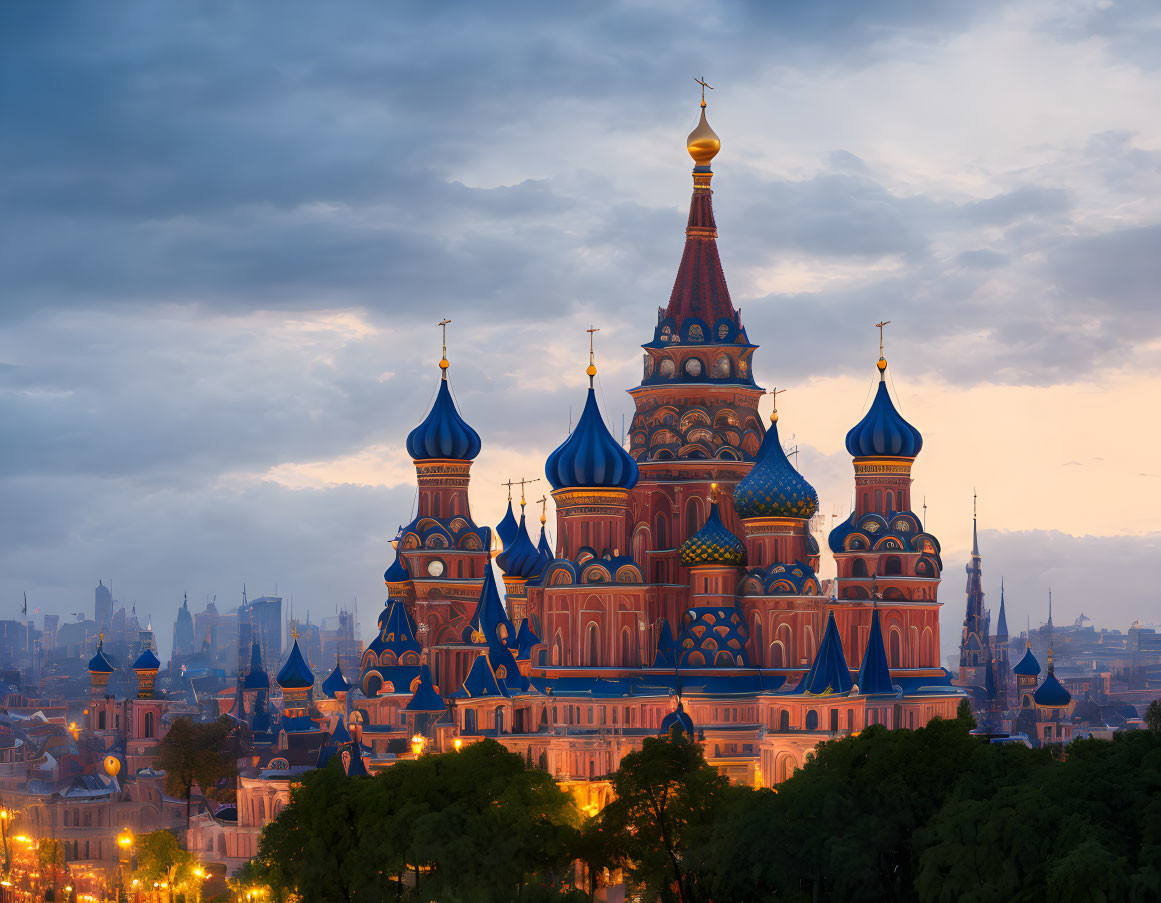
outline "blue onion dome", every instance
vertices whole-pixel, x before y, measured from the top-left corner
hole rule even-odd
[[[348,691],[351,685],[342,673],[340,664],[336,656],[336,664],[334,669],[321,686],[323,693],[329,698],[336,698],[336,693]]]
[[[445,372],[434,405],[424,421],[409,434],[406,441],[407,451],[414,460],[437,459],[473,460],[481,451],[481,440],[479,435],[460,415],[451,396]]]
[[[276,677],[276,681],[282,689],[304,689],[314,686],[314,676],[307,664],[302,654],[296,637],[290,654],[285,664]]]
[[[503,518],[496,527],[496,532],[501,541],[503,549],[506,549],[511,542],[515,539],[519,528],[513,512],[511,496],[509,497],[507,509]]]
[[[808,519],[818,510],[818,493],[789,462],[780,442],[777,426],[777,414],[774,413],[750,472],[737,486],[734,492],[734,506],[741,519],[765,517],[786,517]]]
[[[745,549],[741,540],[732,533],[721,521],[718,505],[716,501],[711,504],[709,516],[701,528],[685,540],[679,551],[681,563],[686,567],[694,567],[702,565],[743,566],[746,560]]]
[[[1033,694],[1033,700],[1037,706],[1053,708],[1063,708],[1069,705],[1072,699],[1071,694],[1063,687],[1055,676],[1054,672],[1050,669],[1045,679]]]
[[[384,581],[389,584],[409,581],[411,578],[410,574],[397,552],[394,561],[384,573]]]
[[[660,727],[660,733],[664,736],[668,736],[672,727],[675,725],[689,737],[692,737],[694,733],[694,726],[691,718],[685,711],[682,703],[679,701],[675,710],[671,712],[663,718]]]
[[[532,542],[526,528],[525,515],[522,511],[516,535],[510,542],[506,543],[503,552],[496,557],[496,561],[506,576],[517,578],[531,579],[544,569],[539,550]]]
[[[88,670],[93,673],[112,673],[116,670],[103,651],[103,634],[99,639],[98,645],[96,653],[90,660],[88,666]]]
[[[866,415],[848,432],[845,442],[848,452],[854,457],[916,457],[922,448],[923,441],[921,433],[900,415],[892,402],[885,383],[886,360],[880,358],[878,365],[880,372],[880,380],[875,397]]]
[[[1032,652],[1029,642],[1026,648],[1026,652],[1019,662],[1014,666],[1013,671],[1016,675],[1034,677],[1039,675],[1041,671],[1041,667]]]
[[[137,671],[157,671],[160,667],[160,661],[149,646],[146,646],[132,666],[132,670]]]
[[[577,487],[593,487],[631,489],[638,481],[638,467],[636,462],[611,436],[600,414],[593,389],[590,384],[584,410],[572,434],[548,457],[545,470],[547,478],[553,489]]]

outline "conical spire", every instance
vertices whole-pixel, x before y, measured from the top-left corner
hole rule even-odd
[[[849,693],[853,684],[842,646],[833,612],[828,615],[827,625],[814,661],[793,692],[816,696]]]
[[[1001,583],[1001,599],[998,619],[997,622],[997,637],[1006,641],[1008,634],[1008,629],[1006,619],[1004,588],[1003,577]]]
[[[859,671],[857,680],[860,693],[865,695],[894,693],[880,622],[877,605],[873,610],[868,642]]]
[[[499,597],[490,557],[485,566],[484,580],[473,617],[462,633],[462,642],[477,644],[496,642],[514,648],[516,643],[516,629],[509,618]]]

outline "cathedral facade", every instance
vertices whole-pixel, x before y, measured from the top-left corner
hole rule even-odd
[[[615,770],[622,756],[675,724],[697,737],[711,762],[736,780],[769,785],[785,779],[819,741],[876,724],[915,729],[936,716],[953,717],[962,694],[939,663],[940,547],[911,507],[911,468],[922,447],[922,435],[896,411],[885,382],[886,361],[880,352],[878,389],[868,412],[845,436],[853,467],[855,511],[828,535],[838,577],[824,585],[817,575],[822,549],[808,527],[819,506],[816,491],[788,460],[779,436],[778,411],[763,425],[754,359],[757,349],[732,303],[718,252],[711,184],[719,140],[707,123],[703,101],[700,122],[686,143],[694,162],[692,201],[675,286],[644,348],[642,382],[629,390],[636,408],[625,449],[607,431],[594,394],[595,358],[590,352],[589,385],[580,420],[545,462],[556,510],[555,542],[550,542],[543,512],[538,540],[528,529],[523,491],[518,520],[511,506],[494,533],[474,522],[469,505],[469,469],[484,444],[451,398],[445,345],[439,389],[431,412],[406,439],[419,482],[417,514],[396,539],[396,557],[384,575],[389,597],[346,704],[371,763],[396,738],[417,735],[442,750],[489,735],[565,780],[592,780]]]

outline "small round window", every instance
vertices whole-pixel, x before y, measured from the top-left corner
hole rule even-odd
[[[432,559],[427,566],[427,572],[429,576],[439,578],[445,573],[445,565],[440,559]]]
[[[702,362],[694,357],[685,362],[685,371],[689,376],[696,377],[701,375],[702,371]]]

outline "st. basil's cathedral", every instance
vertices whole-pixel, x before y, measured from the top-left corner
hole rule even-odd
[[[877,391],[867,413],[845,436],[854,471],[854,512],[828,536],[838,575],[825,584],[818,578],[821,550],[808,525],[819,506],[817,493],[783,451],[777,410],[763,427],[752,343],[728,290],[718,252],[709,166],[721,144],[706,120],[704,97],[699,123],[686,142],[695,165],[685,245],[670,298],[645,345],[642,381],[628,392],[636,403],[626,449],[611,436],[597,404],[591,329],[588,388],[581,416],[544,464],[556,514],[555,541],[550,541],[542,499],[539,536],[530,531],[522,485],[518,519],[511,503],[495,531],[474,521],[469,502],[470,473],[484,441],[452,398],[446,342],[434,406],[405,440],[418,480],[417,513],[394,540],[396,555],[384,575],[389,596],[353,681],[336,665],[316,694],[297,641],[277,679],[283,704],[276,706],[258,690],[246,697],[250,678],[266,676],[259,656],[239,688],[235,710],[270,747],[239,780],[239,825],[215,841],[212,824],[202,840],[240,858],[252,855],[264,814],[280,809],[295,774],[339,756],[348,772],[376,771],[403,756],[456,749],[487,736],[571,786],[589,806],[601,806],[611,790],[603,778],[648,737],[681,729],[701,743],[708,761],[734,781],[770,786],[788,778],[819,742],[876,724],[914,730],[936,717],[952,718],[965,694],[939,664],[940,546],[911,508],[911,469],[923,445],[921,433],[898,413],[886,386],[887,363],[880,350]]]
[[[483,442],[451,397],[446,346],[435,405],[405,441],[418,473],[418,513],[396,538],[396,557],[384,575],[389,597],[355,683],[342,695],[371,768],[394,738],[412,737],[441,751],[490,736],[564,780],[590,780],[607,774],[647,736],[667,732],[675,722],[699,739],[710,762],[737,781],[770,785],[786,779],[820,740],[875,724],[914,729],[936,716],[953,717],[963,693],[939,664],[940,548],[911,507],[911,468],[922,447],[921,433],[898,413],[888,392],[882,355],[877,392],[868,412],[845,437],[854,468],[855,510],[828,538],[838,573],[825,595],[817,575],[821,551],[807,525],[819,506],[817,492],[786,458],[776,410],[765,429],[757,407],[765,391],[754,381],[755,346],[730,298],[717,247],[710,165],[721,145],[706,119],[704,98],[699,122],[686,143],[693,162],[693,193],[677,279],[645,350],[642,381],[629,391],[636,406],[626,451],[607,430],[594,393],[595,361],[590,349],[587,394],[579,421],[545,462],[556,510],[555,542],[550,542],[543,513],[538,538],[529,531],[522,490],[518,521],[511,503],[495,534],[473,521],[469,503],[470,470]]]

